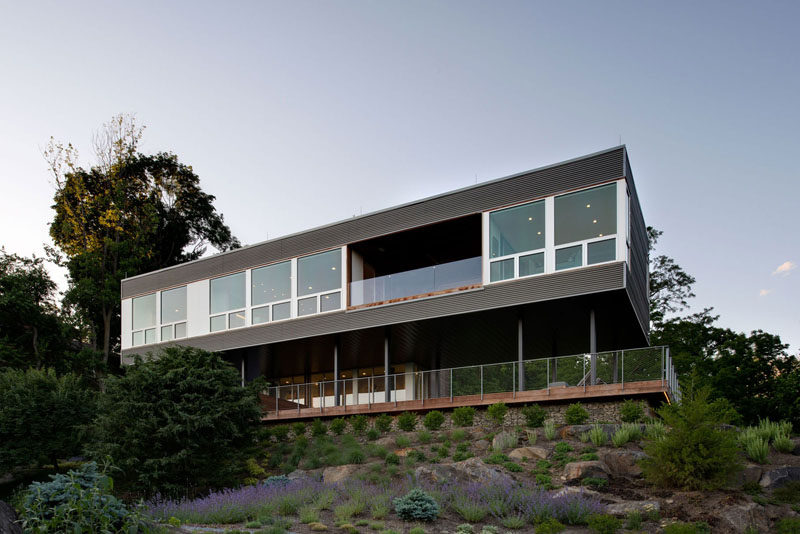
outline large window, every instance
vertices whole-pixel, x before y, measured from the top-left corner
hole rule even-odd
[[[246,279],[245,272],[234,274],[210,280],[210,311],[212,315],[210,319],[210,332],[245,326],[245,309],[246,292],[245,283]]]
[[[132,345],[137,346],[154,343],[156,342],[156,293],[134,298],[132,298]]]
[[[555,266],[556,270],[578,267],[608,261],[616,260],[616,241],[614,237],[617,232],[617,184],[614,183],[556,197],[554,202],[555,210],[554,242],[557,248]]]
[[[289,309],[289,301],[291,297],[291,261],[283,262],[252,270],[251,277],[251,297],[253,309],[252,314],[252,324],[258,324],[288,318],[283,312]]]
[[[187,290],[186,286],[176,288],[161,292],[161,341],[166,341],[186,337],[186,300]]]
[[[543,250],[545,246],[546,229],[545,218],[545,202],[542,200],[490,213],[490,256],[493,260],[490,265],[490,281],[497,281],[544,272],[543,253],[529,254],[533,251]]]
[[[297,274],[298,278],[297,289],[298,296],[307,298],[299,299],[297,305],[297,315],[300,316],[313,314],[322,311],[333,311],[341,308],[341,292],[332,290],[341,290],[341,248],[330,251],[299,258],[297,262]]]

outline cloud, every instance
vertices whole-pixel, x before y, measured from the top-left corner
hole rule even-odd
[[[777,267],[775,271],[771,274],[776,275],[781,275],[785,276],[789,274],[793,270],[797,268],[797,264],[791,261],[786,261]]]
[[[759,296],[762,297],[767,295],[773,292],[773,290],[771,289],[761,289],[759,292]]]

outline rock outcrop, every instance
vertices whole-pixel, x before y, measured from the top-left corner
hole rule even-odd
[[[16,522],[17,518],[15,511],[6,503],[0,500],[0,534],[22,534],[22,527]]]
[[[587,477],[607,479],[609,475],[608,468],[604,462],[594,460],[590,461],[574,462],[566,464],[564,469],[564,473],[566,484],[578,484]]]
[[[431,483],[438,483],[442,481],[448,481],[466,483],[476,483],[486,485],[500,485],[512,483],[513,479],[509,476],[505,470],[496,466],[487,464],[480,459],[474,457],[463,461],[449,464],[435,464],[420,466],[415,470],[416,480]]]
[[[529,446],[527,447],[522,447],[515,449],[508,454],[509,458],[516,460],[535,460],[546,459],[549,454],[549,452],[545,447]]]

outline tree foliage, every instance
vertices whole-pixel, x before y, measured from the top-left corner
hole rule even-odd
[[[0,473],[9,468],[24,467],[49,462],[57,466],[58,458],[68,458],[80,453],[83,435],[95,414],[95,394],[75,375],[70,373],[58,378],[52,369],[44,370],[29,369],[24,371],[17,369],[8,369],[0,373]]]
[[[648,457],[642,463],[643,472],[646,478],[657,485],[695,490],[708,490],[722,487],[736,471],[742,467],[735,435],[731,429],[722,428],[722,424],[730,422],[735,414],[725,400],[709,401],[711,391],[707,388],[698,390],[689,389],[681,403],[662,407],[657,411],[671,429],[663,438],[651,442],[644,447]]]
[[[647,230],[648,240],[648,249],[650,256],[649,292],[650,296],[650,320],[655,325],[660,325],[664,320],[667,314],[674,313],[687,309],[689,305],[688,301],[695,296],[692,287],[696,280],[679,266],[673,259],[665,255],[654,255],[655,246],[663,232],[648,226]]]
[[[254,430],[260,416],[257,398],[251,389],[241,387],[240,378],[235,369],[218,355],[197,349],[182,347],[168,347],[148,361],[137,359],[123,377],[111,377],[101,402],[95,430],[97,440],[88,448],[96,459],[108,458],[122,473],[121,482],[127,488],[145,495],[156,494],[179,496],[232,483],[233,477],[244,463],[247,447],[253,443]]]
[[[238,247],[238,243],[213,206],[214,197],[201,190],[198,177],[190,167],[179,162],[176,155],[163,152],[148,156],[137,151],[142,132],[131,116],[115,116],[95,137],[96,164],[87,169],[79,166],[74,148],[52,141],[44,153],[55,179],[54,216],[49,233],[66,258],[70,285],[65,297],[67,303],[75,306],[90,329],[92,344],[102,351],[106,361],[118,342],[119,322],[120,282],[122,278],[196,259],[211,245],[220,250]]]

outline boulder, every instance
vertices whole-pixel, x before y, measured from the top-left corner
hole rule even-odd
[[[800,467],[792,466],[784,466],[766,471],[763,473],[759,482],[762,487],[769,490],[773,490],[793,481],[800,481]]]
[[[574,462],[566,464],[564,471],[564,477],[567,484],[579,484],[581,480],[588,477],[601,478],[607,479],[609,475],[607,466],[602,461],[583,461],[579,462]]]
[[[485,485],[503,485],[513,483],[513,479],[502,469],[485,463],[480,459],[474,457],[463,461],[446,464],[435,464],[419,466],[415,471],[416,480],[434,484],[444,481],[466,483],[475,483]]]
[[[609,474],[619,477],[638,477],[642,475],[642,470],[638,463],[642,459],[646,458],[646,454],[640,451],[621,449],[615,449],[611,450],[602,450],[598,454],[600,461],[606,464]]]
[[[514,449],[508,455],[510,459],[517,460],[533,460],[546,459],[549,454],[549,451],[543,447],[531,446]]]
[[[349,465],[332,466],[324,469],[322,479],[326,483],[336,483],[344,480],[350,477],[356,473],[359,467],[360,466],[351,464]]]
[[[384,447],[388,449],[395,448],[396,446],[396,437],[385,436],[378,439],[374,442],[376,445]]]
[[[660,512],[660,505],[658,501],[654,500],[643,500],[639,501],[624,501],[606,505],[606,513],[616,516],[626,517],[630,512],[638,512],[642,514],[646,514],[653,511]]]
[[[756,464],[746,464],[741,471],[737,473],[735,480],[735,486],[740,487],[747,483],[758,483],[763,473],[763,468]]]
[[[15,511],[9,505],[2,501],[0,501],[0,534],[22,534],[22,527],[16,522],[17,518]]]
[[[474,448],[479,451],[487,451],[490,445],[488,441],[484,439],[474,441],[473,446]]]
[[[724,532],[738,533],[736,534],[744,533],[749,526],[754,526],[756,512],[760,506],[753,502],[723,507],[719,512],[720,526]],[[770,524],[767,521],[766,526]]]
[[[396,450],[395,454],[400,457],[407,457],[410,452],[414,451],[414,448],[408,447],[409,448],[404,448]]]

